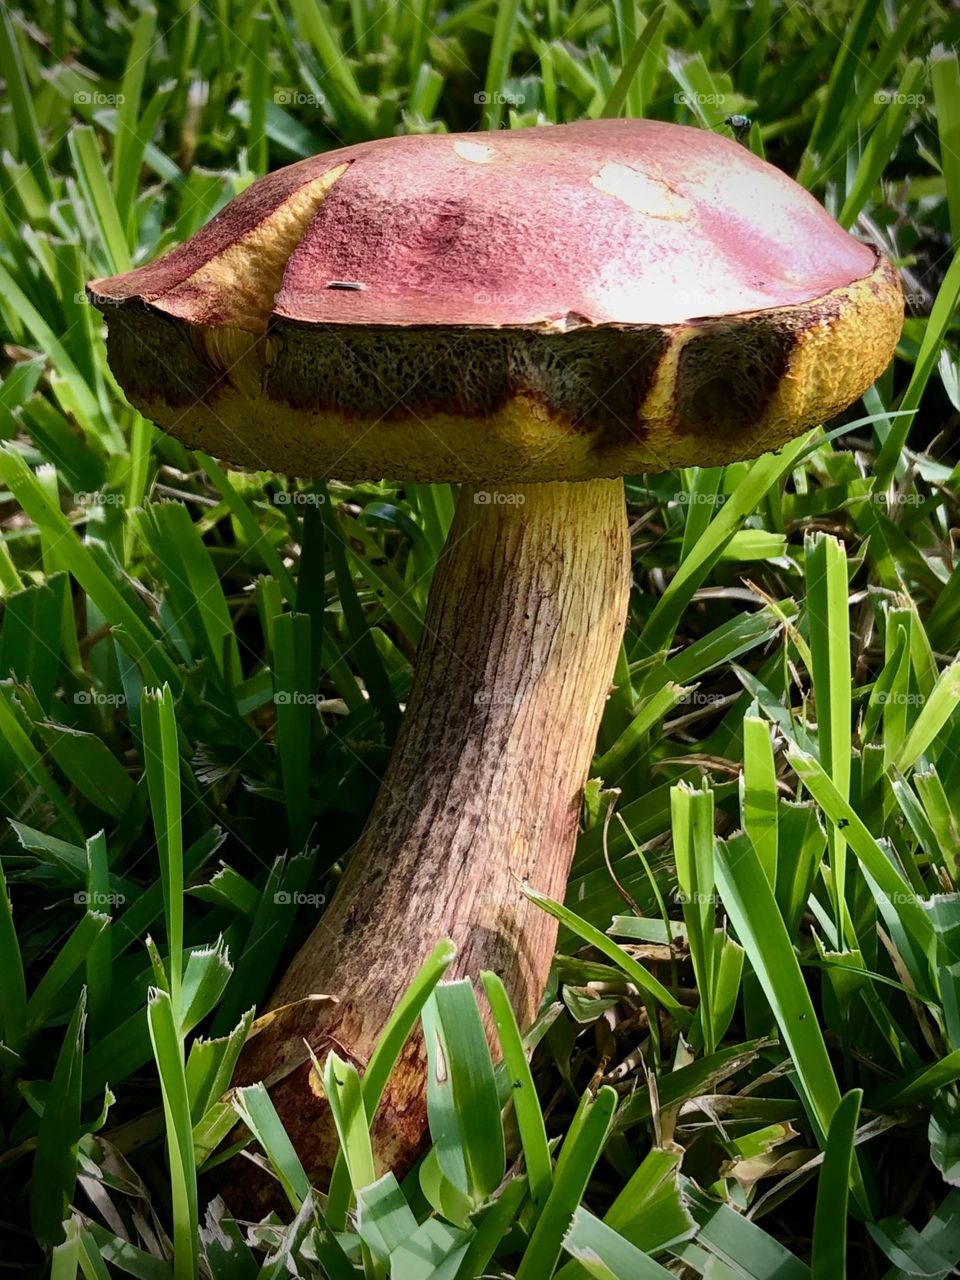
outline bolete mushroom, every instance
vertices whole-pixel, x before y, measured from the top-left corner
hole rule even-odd
[[[154,263],[90,286],[107,319],[110,366],[134,406],[185,443],[244,466],[311,476],[459,482],[456,515],[433,580],[412,691],[380,792],[329,909],[275,990],[272,1008],[286,1007],[246,1049],[243,1074],[274,1079],[273,1099],[311,1173],[330,1167],[332,1132],[312,1087],[303,1038],[321,1055],[330,1042],[363,1067],[392,1008],[419,964],[442,935],[456,941],[456,973],[499,972],[524,1023],[534,1018],[548,976],[557,926],[520,891],[525,884],[562,897],[573,853],[581,794],[625,623],[631,569],[622,475],[743,459],[771,449],[854,402],[889,362],[902,325],[902,292],[891,264],[843,230],[805,190],[745,148],[712,132],[649,121],[610,120],[481,135],[397,137],[329,152],[273,173],[236,198],[192,239]],[[411,1040],[384,1096],[372,1130],[381,1163],[403,1169],[421,1148],[425,1123],[423,1045]],[[336,1003],[302,1002],[311,993],[336,997]]]

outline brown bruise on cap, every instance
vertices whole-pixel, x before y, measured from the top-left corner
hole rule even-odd
[[[539,481],[598,478],[691,465],[718,465],[763,453],[837,413],[870,386],[889,361],[902,326],[902,297],[893,268],[881,259],[871,276],[803,306],[675,326],[577,330],[565,335],[540,335],[521,330],[448,334],[299,331],[285,343],[282,333],[271,337],[266,376],[241,358],[228,372],[200,354],[183,327],[147,309],[126,328],[123,314],[111,316],[107,346],[114,371],[135,407],[189,445],[248,468],[355,479],[391,474],[418,481]],[[353,406],[338,402],[351,387],[357,390]],[[603,359],[591,364],[590,348],[602,344]],[[406,368],[415,376],[398,382],[394,372]],[[496,369],[488,362],[492,350],[502,358]],[[582,360],[590,373],[575,373]]]
[[[364,144],[296,165],[254,185],[191,241],[155,264],[90,287],[107,318],[110,365],[135,407],[188,444],[247,467],[356,479],[384,475],[421,481],[590,479],[694,464],[714,465],[759,454],[838,412],[861,394],[889,362],[902,325],[902,295],[893,267],[839,227],[808,194],[743,148],[704,131],[640,121],[608,121],[527,130],[486,138],[431,135]]]

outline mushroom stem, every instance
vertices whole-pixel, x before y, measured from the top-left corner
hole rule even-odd
[[[555,946],[556,922],[521,893],[524,884],[562,898],[574,850],[580,801],[626,618],[630,569],[623,482],[619,479],[533,484],[498,494],[463,485],[446,546],[435,569],[412,691],[392,758],[371,814],[329,909],[291,965],[272,998],[278,1016],[247,1045],[240,1066],[243,1079],[276,1079],[271,1095],[309,1173],[320,1179],[331,1165],[336,1139],[312,1084],[303,1039],[321,1056],[331,1046],[363,1068],[392,1009],[416,970],[440,937],[450,937],[458,946],[452,974],[473,977],[490,968],[503,978],[522,1026],[533,1021],[543,994]],[[371,1131],[381,1165],[402,1173],[420,1153],[426,1132],[424,1053],[420,1038],[410,1040],[387,1088]],[[336,997],[337,1002],[294,1003],[313,993]]]

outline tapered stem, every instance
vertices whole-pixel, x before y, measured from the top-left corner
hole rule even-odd
[[[320,1058],[331,1045],[363,1068],[388,1016],[416,969],[440,937],[451,937],[459,949],[452,973],[476,978],[482,968],[502,976],[521,1024],[532,1022],[544,990],[556,938],[556,922],[522,895],[523,884],[562,898],[574,849],[581,795],[624,627],[629,584],[629,551],[622,480],[525,485],[503,494],[462,487],[448,541],[436,567],[412,689],[393,755],[372,812],[329,909],[292,964],[272,998],[277,1019],[248,1045],[241,1063],[242,1078],[276,1080],[271,1095],[308,1171],[321,1180],[335,1153],[333,1130],[311,1086],[304,1037]],[[425,1133],[423,1047],[419,1038],[408,1043],[373,1124],[374,1149],[383,1167],[405,1170],[421,1149]],[[337,997],[338,1003],[291,1004],[312,994]]]

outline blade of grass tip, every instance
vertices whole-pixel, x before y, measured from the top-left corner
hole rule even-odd
[[[77,1220],[72,1217],[64,1224],[65,1236],[63,1242],[54,1247],[51,1259],[50,1280],[76,1280],[80,1267],[80,1229]]]
[[[939,358],[948,330],[953,323],[960,300],[960,251],[954,257],[943,280],[926,323],[912,374],[900,402],[897,420],[890,426],[874,465],[874,492],[882,492],[888,485],[900,465],[914,415]]]
[[[483,108],[481,123],[482,129],[493,130],[499,128],[502,119],[504,98],[513,52],[515,32],[520,7],[520,0],[503,0],[498,6],[491,44],[484,89]]]
[[[362,1086],[364,1108],[368,1116],[374,1116],[392,1070],[429,997],[456,956],[456,946],[445,938],[439,942],[423,963],[390,1015],[364,1071]],[[345,1229],[351,1190],[343,1149],[338,1154],[331,1178],[327,1199],[326,1216],[332,1230],[341,1231]]]
[[[524,886],[523,891],[528,898],[557,919],[563,925],[607,957],[631,979],[642,994],[655,1000],[674,1017],[682,1028],[687,1028],[692,1020],[690,1012],[650,973],[622,948],[611,939],[566,907],[529,886]]]
[[[805,570],[810,649],[821,763],[843,798],[849,798],[851,770],[851,673],[848,570],[845,549],[836,538],[815,533],[805,540]],[[846,844],[841,831],[833,824],[828,832],[834,913],[838,937],[843,937],[846,893]]]
[[[646,61],[655,55],[653,41],[666,11],[666,5],[659,5],[650,15],[629,52],[623,50],[624,57],[622,69],[600,113],[602,118],[617,118],[630,98],[630,113],[636,117],[643,116],[643,69]]]
[[[517,1120],[532,1200],[538,1210],[543,1208],[552,1186],[553,1169],[543,1116],[520,1032],[503,981],[494,973],[485,970],[480,976],[493,1016],[508,1076],[511,1081],[511,1096]]]
[[[567,1133],[557,1167],[552,1191],[535,1227],[516,1273],[516,1280],[537,1280],[552,1275],[562,1253],[563,1243],[607,1140],[618,1100],[616,1091],[608,1086],[601,1086],[593,1100],[584,1100],[578,1120]]]
[[[516,1215],[522,1203],[527,1190],[527,1178],[514,1177],[507,1182],[483,1217],[470,1240],[453,1280],[478,1280],[487,1274],[494,1255],[510,1231]]]
[[[581,1206],[576,1210],[570,1227],[563,1241],[563,1248],[592,1276],[600,1280],[670,1280],[672,1273],[639,1249],[608,1225]]]
[[[695,686],[682,686],[672,682],[668,682],[637,707],[625,728],[610,748],[594,762],[593,772],[605,779],[612,778],[629,755],[668,713],[690,693]]]
[[[173,697],[168,684],[160,690],[145,690],[141,702],[141,719],[144,759],[163,888],[169,960],[170,995],[175,1018],[180,1016],[179,997],[183,963],[183,861],[180,756]]]
[[[369,1131],[369,1122],[363,1101],[360,1079],[355,1067],[338,1056],[332,1049],[323,1064],[321,1076],[325,1095],[332,1114],[354,1192],[377,1180]],[[320,1071],[314,1059],[314,1068]]]
[[[76,1183],[80,1119],[83,1044],[86,1008],[85,989],[76,1004],[60,1049],[39,1126],[31,1182],[30,1211],[32,1229],[38,1240],[45,1245],[59,1245],[65,1238],[63,1226]]]
[[[713,1005],[716,978],[717,942],[714,895],[714,796],[710,789],[696,790],[681,782],[671,789],[671,820],[678,885],[682,900],[682,909],[700,1001],[700,1028],[704,1043],[704,1052],[709,1055],[715,1051]]]
[[[743,769],[740,782],[741,820],[745,831],[752,843],[771,886],[775,886],[777,877],[779,828],[776,768],[769,722],[757,716],[748,715],[743,718]]]
[[[299,1212],[303,1202],[310,1193],[310,1183],[266,1088],[261,1082],[251,1086],[236,1089],[231,1099],[234,1109],[264,1151],[295,1213]]]
[[[183,1059],[183,1045],[178,1034],[173,1002],[166,992],[151,987],[148,997],[148,1025],[161,1087],[170,1178],[174,1255],[173,1280],[197,1280],[199,1244],[198,1199],[192,1126]]]
[[[938,46],[931,52],[930,73],[934,96],[934,112],[940,144],[940,163],[945,182],[951,233],[954,244],[960,244],[960,59],[956,50]]]
[[[847,1275],[848,1207],[850,1180],[853,1165],[856,1130],[863,1093],[858,1088],[846,1094],[840,1102],[830,1126],[824,1158],[820,1173],[815,1213],[811,1263],[811,1280],[845,1280]]]

